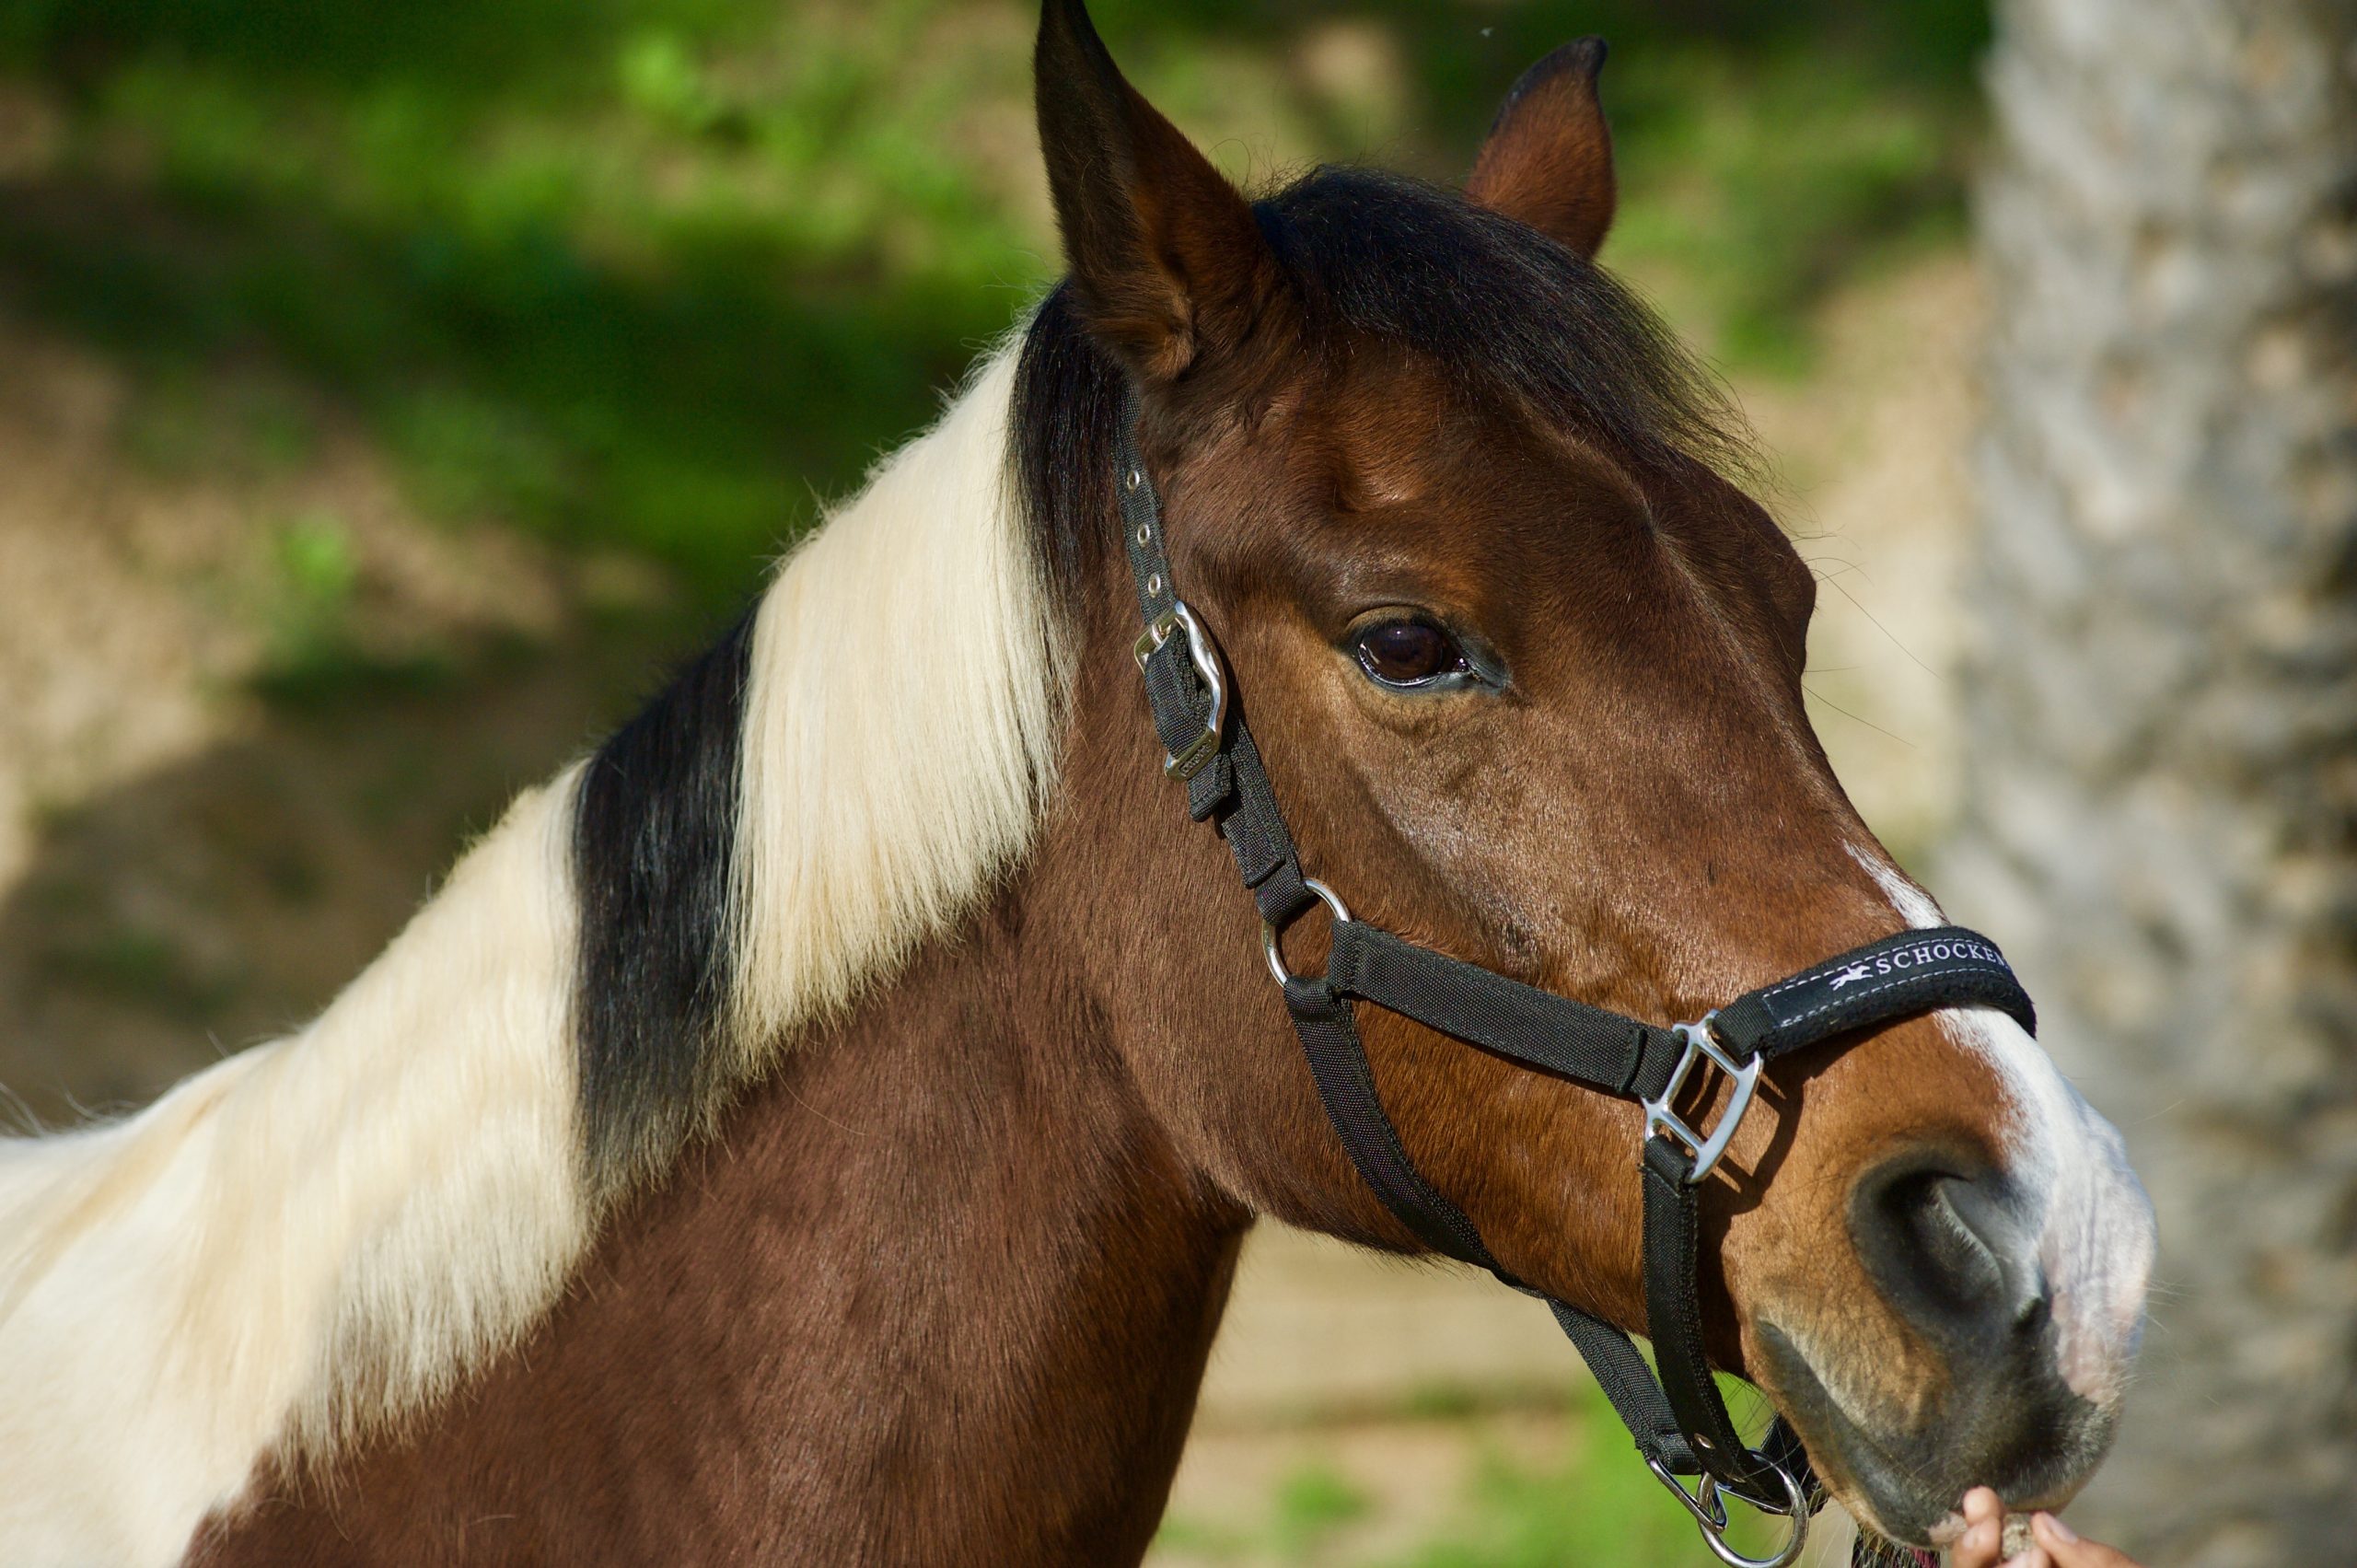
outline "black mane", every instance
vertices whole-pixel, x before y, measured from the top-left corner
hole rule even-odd
[[[746,694],[749,682],[754,617],[749,613],[592,755],[581,777],[573,832],[573,876],[579,913],[573,1028],[578,1051],[586,1170],[593,1196],[607,1200],[663,1167],[717,1103],[725,1078],[723,1031],[735,957],[728,917]]]
[[[1739,418],[1722,387],[1635,296],[1603,269],[1530,227],[1413,179],[1376,171],[1328,167],[1254,205],[1260,226],[1305,308],[1311,353],[1327,352],[1357,336],[1408,346],[1437,361],[1470,389],[1502,389],[1643,469],[1673,469],[1690,462],[1741,469],[1748,452]],[[1065,287],[1058,287],[1039,309],[1024,342],[1013,411],[1021,491],[1060,585],[1069,588],[1109,540],[1100,538],[1116,511],[1111,492],[1112,445],[1123,371],[1086,332]]]

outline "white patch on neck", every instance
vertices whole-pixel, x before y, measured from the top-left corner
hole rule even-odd
[[[171,1563],[203,1516],[235,1501],[273,1446],[317,1460],[353,1434],[421,1410],[539,1320],[590,1242],[572,1030],[577,923],[570,871],[577,769],[519,801],[391,947],[307,1030],[222,1063],[122,1123],[0,1146],[0,1564]],[[992,356],[936,430],[900,452],[783,567],[758,613],[745,741],[735,906],[743,981],[734,1004],[745,1061],[886,971],[974,901],[1027,846],[1053,769],[1065,684],[1051,596],[1007,473],[1016,349]]]
[[[177,1561],[200,1519],[240,1493],[262,1451],[282,1441],[320,1452],[346,1424],[374,1423],[434,1395],[517,1333],[548,1306],[586,1240],[569,1031],[575,919],[567,879],[573,779],[524,796],[378,961],[298,1036],[248,1051],[191,1079],[132,1120],[55,1137],[0,1144],[0,1365],[10,1370],[0,1418],[0,1562],[160,1563]]]
[[[2007,1151],[2013,1177],[2044,1200],[2038,1257],[2052,1293],[2061,1374],[2076,1394],[2107,1409],[2118,1402],[2137,1337],[2156,1240],[2151,1207],[2129,1164],[2121,1136],[2062,1076],[2050,1058],[2015,1020],[1991,1008],[1945,1009],[1934,1016],[1947,1039],[1988,1063],[2004,1086],[2014,1114]],[[1934,900],[1880,855],[1852,845],[1848,850],[1913,929],[1928,929],[1946,923]]]

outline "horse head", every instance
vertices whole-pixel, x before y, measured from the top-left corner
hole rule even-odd
[[[1040,132],[1072,276],[1033,325],[1021,382],[1024,486],[1054,528],[1077,648],[1075,738],[1120,778],[1096,806],[1125,997],[1110,1032],[1195,1169],[1250,1211],[1389,1249],[1415,1244],[1352,1169],[1321,1115],[1221,855],[1162,784],[1129,656],[1136,628],[1109,445],[1127,410],[1163,501],[1171,570],[1222,654],[1306,865],[1363,920],[1544,990],[1665,1025],[1861,945],[1939,920],[1852,807],[1811,727],[1802,685],[1816,581],[1784,533],[1745,489],[1736,422],[1713,384],[1596,260],[1616,203],[1596,40],[1571,45],[1532,69],[1508,98],[1461,194],[1367,171],[1323,168],[1254,203],[1122,78],[1076,0],[1050,0],[1038,50]],[[2015,1021],[1986,1008],[1946,1008],[1776,1063],[1701,1197],[1704,1320],[1712,1359],[1758,1382],[1791,1421],[1834,1493],[1877,1531],[1922,1545],[1950,1530],[1966,1488],[1989,1483],[2016,1507],[2060,1505],[2107,1450],[2139,1333],[2154,1221],[2119,1140]],[[1631,1330],[1644,1325],[1635,1107],[1525,1070],[1398,1016],[1361,1010],[1382,1098],[1417,1167],[1474,1220],[1505,1271]],[[1304,921],[1283,961],[1314,968],[1318,935]]]

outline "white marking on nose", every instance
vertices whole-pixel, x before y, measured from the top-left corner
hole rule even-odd
[[[2139,1335],[2155,1243],[2155,1224],[2149,1201],[2128,1162],[2121,1135],[2061,1074],[2051,1059],[2014,1020],[1990,1008],[1957,1008],[1933,1015],[1946,1038],[1987,1062],[2003,1085],[2014,1112],[2006,1141],[2009,1169],[2041,1205],[2037,1259],[2049,1291],[2058,1340],[2058,1371],[2073,1392],[2102,1407],[2117,1404]],[[1850,845],[1850,852],[1912,928],[1925,929],[1946,923],[1934,900],[1879,855]]]

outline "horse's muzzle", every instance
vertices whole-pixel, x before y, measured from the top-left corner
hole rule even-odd
[[[1849,1236],[1873,1290],[1936,1375],[1910,1398],[1860,1396],[1878,1384],[1875,1367],[1853,1364],[1862,1347],[1830,1341],[1824,1332],[1759,1324],[1763,1367],[1826,1478],[1880,1532],[1899,1542],[1930,1547],[1949,1531],[1965,1491],[1990,1485],[2015,1510],[2059,1507],[2083,1486],[2111,1445],[2139,1324],[2154,1225],[2149,1203],[2124,1162],[2032,1159],[2028,1177],[1936,1145],[1910,1149],[1870,1167],[1852,1183],[1848,1203]],[[2116,1151],[2117,1136],[2081,1105],[2086,1144],[2071,1149]]]

